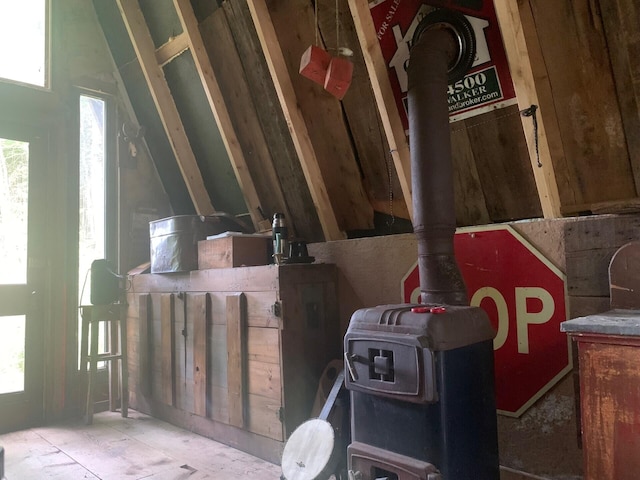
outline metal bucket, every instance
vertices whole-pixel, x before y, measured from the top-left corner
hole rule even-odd
[[[150,232],[150,251],[151,273],[164,273],[189,271],[198,269],[198,241],[206,239],[208,235],[213,235],[229,231],[243,231],[247,229],[236,219],[226,214],[219,214],[211,216],[183,215],[169,217],[149,222]]]

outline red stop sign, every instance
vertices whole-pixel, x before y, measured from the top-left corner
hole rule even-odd
[[[521,236],[508,226],[493,226],[488,229],[478,228],[462,229],[454,237],[456,257],[467,287],[471,305],[480,306],[486,311],[498,333],[494,341],[496,392],[497,411],[506,415],[519,416],[567,373],[572,369],[572,363],[568,337],[560,331],[560,323],[567,320],[565,279],[564,275]],[[416,303],[420,297],[417,262],[402,280],[402,294],[405,302]]]

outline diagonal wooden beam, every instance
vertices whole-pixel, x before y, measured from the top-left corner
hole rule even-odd
[[[411,164],[409,147],[389,79],[387,66],[380,47],[369,8],[368,0],[349,0],[349,5],[365,62],[389,147],[406,205],[411,219],[413,219],[412,193],[411,182]]]
[[[510,0],[495,0],[495,10],[500,27],[520,110],[524,110],[534,105],[539,108],[536,112],[537,132],[530,117],[522,117],[522,121],[535,180],[543,212],[545,218],[562,218],[561,205],[553,161],[564,158],[564,154],[551,93],[551,89],[536,33],[529,3]],[[549,135],[557,135],[552,140]],[[519,4],[523,5],[520,12]],[[537,85],[536,78],[540,80]]]
[[[251,14],[276,90],[281,105],[290,130],[291,136],[305,176],[326,240],[344,239],[344,235],[339,227],[327,190],[303,116],[298,106],[295,92],[286,64],[265,0],[247,0]]]
[[[154,45],[143,15],[137,0],[117,0],[118,6],[140,64],[154,102],[185,182],[196,211],[200,215],[207,215],[215,212],[213,207],[194,154],[190,144],[163,72],[157,61]]]
[[[210,107],[219,129],[227,152],[256,230],[260,230],[260,223],[265,219],[261,212],[260,201],[237,136],[232,124],[231,119],[208,55],[202,39],[197,20],[189,0],[173,0],[176,12],[180,20],[204,90]]]

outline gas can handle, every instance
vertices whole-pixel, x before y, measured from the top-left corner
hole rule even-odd
[[[358,376],[353,362],[357,358],[357,354],[350,354],[346,351],[344,354],[345,363],[349,372],[351,379],[354,382],[358,380]]]

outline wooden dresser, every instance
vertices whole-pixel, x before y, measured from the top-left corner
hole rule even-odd
[[[272,462],[279,463],[284,442],[297,426],[309,417],[322,371],[329,361],[342,356],[342,336],[339,327],[335,266],[328,264],[274,265],[193,271],[185,273],[135,275],[129,278],[127,328],[131,407],[235,447]]]
[[[621,247],[612,258],[609,269],[611,310],[603,313],[573,319],[561,324],[561,330],[566,332],[578,344],[579,362],[580,396],[585,480],[613,479],[618,480],[634,480],[640,477],[640,259],[640,241],[633,241]]]

